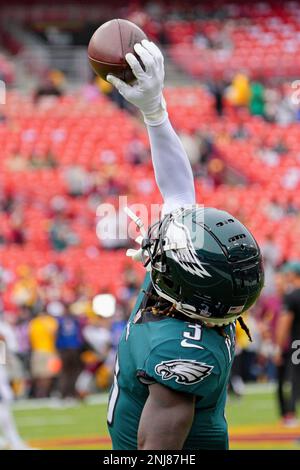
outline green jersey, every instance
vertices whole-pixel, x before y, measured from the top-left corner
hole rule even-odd
[[[183,449],[228,449],[227,423],[224,414],[227,385],[234,353],[235,325],[231,324],[225,328],[226,337],[221,335],[215,328],[209,328],[197,323],[145,313],[141,314],[140,308],[145,294],[141,291],[126,328],[120,341],[116,363],[114,381],[111,391],[108,410],[108,424],[114,450],[137,450],[137,435],[141,413],[148,397],[148,384],[158,383],[180,392],[189,393],[196,397],[195,412],[193,423]],[[147,290],[151,281],[148,274],[141,289]]]

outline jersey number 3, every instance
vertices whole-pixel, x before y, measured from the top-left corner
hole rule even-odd
[[[203,347],[198,344],[197,344],[201,339],[202,333],[202,329],[200,325],[196,324],[188,324],[188,327],[190,331],[185,331],[183,334],[183,338],[184,338],[181,342],[181,346],[187,348],[193,348],[204,349]]]

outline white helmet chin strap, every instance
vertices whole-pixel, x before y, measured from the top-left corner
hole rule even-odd
[[[180,302],[178,302],[174,299],[160,290],[157,286],[153,284],[154,288],[158,295],[173,304],[177,310],[190,318],[201,320],[205,324],[212,324],[218,326],[225,326],[229,324],[234,322],[240,315],[234,315],[226,319],[209,317],[202,316],[197,313],[192,313],[196,311],[195,307],[188,304],[184,304]]]

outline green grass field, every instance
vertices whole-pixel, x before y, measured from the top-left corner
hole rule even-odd
[[[33,446],[42,449],[111,449],[110,442],[106,427],[106,404],[107,396],[102,395],[88,403],[70,407],[60,407],[54,404],[43,406],[39,403],[20,403],[16,405],[14,411],[21,435]],[[285,428],[279,424],[275,400],[273,391],[259,388],[253,390],[248,388],[247,393],[241,400],[229,400],[226,412],[230,430],[230,449],[300,449],[300,428]]]

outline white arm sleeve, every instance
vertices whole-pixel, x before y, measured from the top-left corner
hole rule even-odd
[[[164,202],[163,211],[163,215],[186,205],[195,204],[195,191],[193,175],[190,163],[180,140],[167,118],[163,123],[157,126],[147,125],[150,142],[151,152],[156,181]]]

